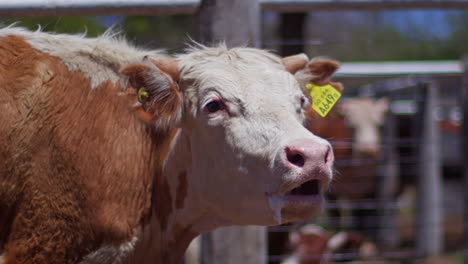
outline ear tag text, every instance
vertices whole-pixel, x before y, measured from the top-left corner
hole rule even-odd
[[[311,83],[307,83],[306,88],[308,89],[312,99],[312,107],[321,117],[325,117],[330,111],[339,99],[341,97],[341,93],[334,88],[334,87],[329,84],[323,86],[319,86]]]
[[[147,91],[144,87],[140,87],[137,92],[137,98],[140,103],[143,103],[149,96],[148,92]]]

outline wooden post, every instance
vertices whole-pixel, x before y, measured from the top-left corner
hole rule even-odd
[[[464,183],[465,189],[468,187],[468,57],[464,57],[462,63],[463,61],[463,68],[464,72],[463,75],[463,79],[462,100],[461,105],[463,109],[463,119],[461,135],[462,139],[462,146],[461,151],[463,168]],[[465,190],[464,202],[464,263],[468,264],[468,192]]]
[[[210,44],[217,43],[224,40],[229,47],[248,45],[254,47],[260,47],[260,17],[261,13],[259,1],[255,0],[202,0],[199,11],[199,34],[198,38],[201,43],[206,44]]]
[[[396,202],[395,195],[396,194],[399,182],[398,176],[399,170],[399,157],[397,153],[396,142],[397,137],[396,132],[396,116],[389,110],[385,119],[384,132],[384,146],[385,164],[384,164],[378,181],[379,185],[378,196],[380,204],[378,211],[379,219],[378,240],[384,248],[396,248],[400,241],[398,234],[398,228],[396,210],[394,203]]]
[[[203,44],[208,45],[224,41],[228,47],[232,47],[242,45],[248,45],[254,47],[260,47],[260,6],[258,0],[202,0],[199,13],[199,41]],[[248,226],[244,227],[227,227],[218,229],[202,236],[202,264],[237,264],[241,263],[246,264],[265,264],[267,260],[266,253],[266,228],[257,226]]]
[[[244,227],[228,227],[220,228],[212,232],[202,235],[202,264],[237,264],[241,263],[252,264],[262,264],[267,263],[266,248],[266,236],[265,227],[249,226]]]
[[[419,171],[417,181],[417,214],[416,223],[417,227],[416,248],[418,255],[422,257],[440,254],[443,246],[442,211],[442,187],[440,149],[440,135],[437,123],[434,117],[434,109],[438,101],[438,85],[435,81],[431,81],[427,87],[422,87],[424,96],[419,111],[423,113],[421,117],[422,123],[421,129],[422,135],[419,147]]]

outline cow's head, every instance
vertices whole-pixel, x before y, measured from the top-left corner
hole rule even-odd
[[[298,260],[294,263],[303,264],[321,264],[336,263],[332,261],[333,254],[341,255],[343,261],[363,260],[371,258],[369,263],[376,263],[370,261],[374,260],[378,252],[374,243],[365,238],[362,234],[354,232],[343,231],[333,234],[319,226],[314,224],[309,224],[301,227],[297,230],[292,231],[289,235],[289,243],[293,253],[292,255]]]
[[[352,144],[353,155],[358,156],[363,156],[378,157],[381,151],[381,134],[379,130],[383,123],[387,111],[389,107],[389,101],[385,98],[380,99],[366,98],[349,98],[341,101],[338,108],[344,117],[350,127],[354,128],[354,134]]]
[[[326,59],[309,61],[305,55],[295,56],[281,59],[274,55],[257,49],[243,48],[228,49],[224,47],[211,48],[201,47],[173,59],[149,59],[151,63],[129,67],[122,71],[130,78],[131,90],[130,95],[138,116],[158,129],[165,130],[176,127],[180,129],[172,146],[173,152],[168,156],[179,160],[175,166],[172,158],[166,161],[166,166],[172,170],[185,170],[189,182],[188,192],[207,210],[217,215],[224,224],[252,224],[271,225],[287,222],[305,220],[314,214],[321,207],[323,196],[332,178],[333,153],[329,143],[309,132],[303,125],[305,108],[309,101],[302,89],[306,82],[325,83],[338,66],[336,62]]]

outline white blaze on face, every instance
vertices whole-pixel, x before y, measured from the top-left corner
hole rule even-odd
[[[355,134],[353,140],[353,150],[356,154],[361,153],[373,155],[377,155],[380,151],[381,147],[380,144],[381,138],[379,128],[383,123],[385,115],[388,109],[388,100],[385,98],[377,100],[370,98],[354,98],[352,99],[347,99],[340,102],[340,109],[348,122],[355,130]]]
[[[329,146],[327,142],[315,136],[303,127],[305,98],[295,77],[285,70],[279,58],[264,51],[254,49],[242,48],[227,50],[220,48],[214,48],[195,51],[180,58],[181,64],[181,81],[180,86],[184,99],[186,124],[191,137],[192,165],[189,177],[198,188],[207,207],[237,224],[270,224],[281,223],[285,220],[282,214],[284,193],[301,184],[297,170],[286,167],[278,157],[288,145],[294,142],[317,142]],[[286,185],[291,188],[281,193],[280,189]]]

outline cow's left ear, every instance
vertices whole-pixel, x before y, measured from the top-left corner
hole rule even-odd
[[[157,128],[166,129],[179,125],[182,113],[182,98],[175,79],[178,79],[177,73],[174,70],[174,65],[159,65],[153,62],[148,64],[137,64],[128,66],[120,72],[128,77],[128,83],[126,89],[126,95],[135,114],[140,120],[153,125]],[[171,64],[170,60],[165,59],[163,64]]]
[[[343,85],[340,83],[331,81],[331,77],[339,67],[340,65],[337,61],[325,58],[318,57],[313,59],[309,61],[308,57],[304,54],[300,54],[296,55],[290,56],[282,58],[283,65],[285,66],[286,70],[293,74],[298,81],[302,89],[307,93],[306,84],[309,83],[313,83],[317,85],[323,85],[330,84],[336,89],[341,92],[343,89]]]

